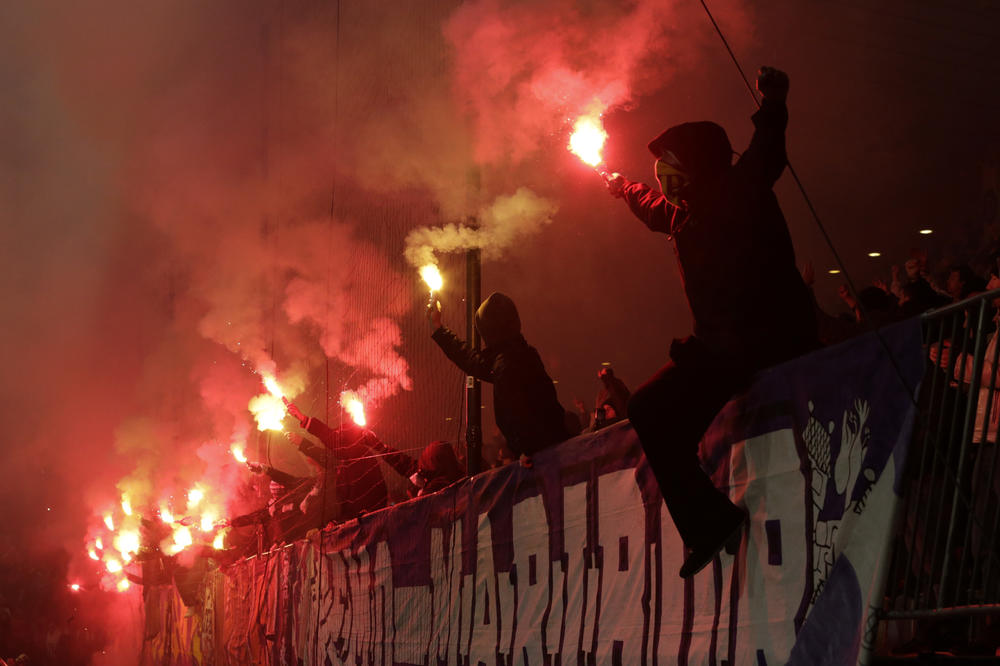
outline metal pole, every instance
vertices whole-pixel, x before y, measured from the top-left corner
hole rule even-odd
[[[467,471],[470,476],[477,474],[480,470],[482,443],[482,408],[481,382],[470,374],[466,379],[466,405],[467,427],[466,432],[467,454]],[[466,339],[474,351],[479,352],[481,345],[480,337],[475,325],[475,317],[481,301],[481,257],[478,248],[466,251]]]

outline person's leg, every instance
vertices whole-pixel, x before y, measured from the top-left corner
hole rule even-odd
[[[727,373],[710,361],[696,356],[669,362],[632,395],[628,408],[629,418],[639,437],[668,509],[685,544],[693,551],[696,562],[686,563],[684,575],[690,575],[710,560],[743,521],[744,513],[733,505],[725,494],[718,490],[700,465],[697,454],[699,442],[717,413],[744,382],[741,376]]]

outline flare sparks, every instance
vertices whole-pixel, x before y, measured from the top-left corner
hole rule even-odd
[[[579,117],[574,124],[574,130],[570,137],[568,149],[575,154],[585,163],[592,167],[596,168],[603,162],[602,151],[609,134],[604,130],[600,112],[595,112]]]

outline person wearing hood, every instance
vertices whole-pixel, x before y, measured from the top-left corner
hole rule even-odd
[[[332,491],[336,499],[335,509],[338,520],[343,521],[386,507],[389,503],[387,486],[377,459],[373,452],[378,439],[374,433],[348,422],[337,428],[332,428],[317,418],[307,416],[293,403],[287,403],[288,414],[297,419],[303,429],[321,442],[323,446],[316,445],[297,433],[291,434],[290,439],[304,455],[313,460],[323,472],[324,483],[316,486],[317,493],[308,499],[325,507],[324,520],[329,517],[330,507],[327,499]],[[320,491],[327,492],[326,496],[319,495]]]
[[[543,449],[563,441],[569,437],[566,427],[564,409],[558,401],[555,388],[536,349],[529,345],[521,333],[521,322],[514,302],[503,293],[492,293],[477,309],[475,325],[485,345],[479,353],[442,324],[439,301],[428,305],[428,316],[433,332],[432,337],[452,362],[469,375],[493,384],[494,412],[497,425],[514,454],[530,456]]]
[[[755,130],[749,147],[733,165],[732,150],[726,131],[714,122],[691,122],[671,127],[649,143],[660,191],[613,174],[607,179],[610,194],[624,199],[635,216],[653,231],[666,234],[673,245],[694,324],[694,335],[671,343],[669,362],[629,398],[628,412],[677,529],[689,552],[679,574],[688,578],[709,563],[726,544],[742,535],[746,514],[718,490],[698,462],[698,444],[716,414],[733,395],[748,388],[755,372],[819,347],[811,296],[797,269],[790,234],[772,188],[786,166],[785,138],[788,80],[786,73],[765,66],[758,74],[757,87],[762,95],[760,109],[752,116]]]
[[[374,449],[387,464],[409,482],[408,493],[411,498],[434,493],[447,487],[461,480],[465,474],[452,446],[448,442],[437,440],[427,445],[416,460],[408,455],[378,441]]]

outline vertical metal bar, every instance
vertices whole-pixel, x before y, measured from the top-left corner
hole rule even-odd
[[[933,583],[941,524],[941,520],[937,520],[931,537],[931,511],[936,507],[942,510],[937,499],[937,485],[933,481],[930,485],[927,504],[923,520],[919,523],[925,527],[925,541],[920,551],[920,562],[918,563],[917,594],[916,605],[929,604],[930,592]],[[940,394],[941,398],[940,419],[932,447],[933,463],[930,474],[937,477],[946,468],[947,462],[940,449],[944,446],[942,440],[946,426],[945,420],[948,392],[948,369],[946,366]],[[951,314],[949,336],[952,340],[955,335],[957,315]],[[927,572],[927,591],[922,588],[926,568]],[[943,334],[938,346],[939,360],[944,338]],[[926,562],[926,555],[930,555],[930,561]],[[938,369],[934,369],[935,375],[939,374]],[[944,327],[944,320],[942,320],[942,331]],[[944,489],[940,489],[943,498]],[[954,420],[954,412],[951,419]]]
[[[991,373],[983,420],[983,447],[989,441],[992,453],[988,467],[988,476],[983,490],[984,496],[983,536],[989,534],[989,546],[981,552],[986,561],[983,570],[982,588],[985,600],[989,598],[991,577],[994,559],[1000,559],[996,551],[996,542],[997,532],[1000,527],[1000,504],[996,505],[995,517],[992,528],[988,530],[990,504],[988,499],[995,490],[998,449],[1000,447],[995,432],[991,442],[989,426],[991,420],[997,416],[996,412],[1000,405],[996,405],[998,376],[1000,372],[1000,326],[993,334],[993,351],[989,366]],[[978,564],[973,572],[973,579],[976,579]]]
[[[987,474],[988,470],[983,463],[988,440],[991,400],[996,375],[992,371],[987,390],[981,384],[987,361],[985,357],[990,344],[984,337],[987,323],[984,317],[980,317],[980,326],[977,331],[972,374],[968,378],[970,404],[974,404],[974,424],[978,423],[980,431],[978,439],[973,431],[969,436],[975,451],[975,455],[971,465],[969,478],[968,507],[965,536],[962,545],[962,559],[957,569],[959,585],[964,573],[968,571],[968,583],[965,589],[965,597],[957,596],[954,603],[961,604],[975,603],[972,594],[983,557],[988,557],[988,553],[984,552],[973,543],[973,530],[983,530],[986,516],[979,514],[980,476]],[[980,392],[986,391],[983,413],[980,414]],[[985,309],[987,301],[983,300],[981,304]],[[967,561],[971,566],[971,571],[967,567]],[[993,342],[995,352],[995,332]],[[995,364],[987,367],[995,368]],[[967,378],[963,374],[962,381]]]
[[[931,429],[939,427],[932,419],[933,414],[940,413],[935,402],[939,373],[932,369],[930,373],[931,381],[925,411],[920,420],[923,426],[922,442],[920,448],[920,462],[919,469],[904,518],[904,531],[907,524],[912,524],[909,542],[906,547],[903,592],[904,603],[914,598],[911,594],[911,580],[914,585],[918,585],[918,576],[914,574],[912,569],[914,556],[917,545],[917,537],[921,524],[917,518],[923,498],[924,481],[927,475],[927,459],[932,452]],[[928,331],[925,348],[928,352],[936,342],[938,355],[941,351],[944,326],[944,321],[941,317],[928,321]],[[923,563],[922,553],[918,565]],[[926,549],[926,542],[922,549]],[[913,468],[912,464],[907,466]]]
[[[966,453],[971,435],[971,427],[974,411],[973,391],[970,390],[966,405],[956,471],[955,485],[947,531],[941,581],[938,598],[938,608],[942,608],[947,597],[948,584],[951,574],[949,567],[959,502],[962,498],[963,477]],[[975,374],[981,371],[980,341],[985,313],[985,300],[981,300],[974,347],[973,368],[973,382],[969,389],[978,387],[979,382]],[[968,354],[968,332],[963,335],[962,355],[958,378],[958,393],[961,394]],[[964,520],[965,529],[969,529],[969,520],[967,515]],[[960,574],[956,579],[956,591],[961,579]]]
[[[983,572],[983,599],[988,599],[1000,597],[1000,577],[998,577],[996,591],[992,592],[993,572],[1000,571],[1000,565],[994,570],[994,562],[1000,563],[1000,555],[997,551],[997,534],[1000,529],[1000,502],[995,502],[994,505],[992,526],[989,528],[985,527],[989,524],[989,515],[985,516],[984,525],[984,534],[990,534],[988,546],[983,552],[986,559],[986,565]],[[998,444],[994,442],[991,460],[990,477],[986,492],[993,493],[996,480],[995,474],[997,466]]]
[[[467,472],[471,476],[479,472],[482,447],[482,409],[481,382],[471,375],[466,378],[466,406],[467,426],[466,433],[467,455]],[[474,351],[479,351],[481,344],[480,336],[475,324],[476,313],[481,302],[481,258],[479,249],[473,249],[466,252],[466,307],[467,339]]]

